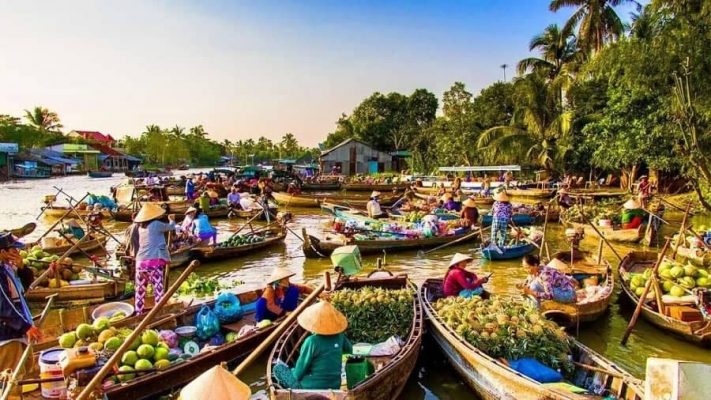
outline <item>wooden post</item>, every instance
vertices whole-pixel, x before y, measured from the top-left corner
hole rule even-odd
[[[168,290],[164,295],[160,302],[153,307],[128,337],[124,341],[122,344],[97,373],[81,392],[76,399],[79,400],[88,400],[94,388],[98,386],[113,367],[120,359],[124,352],[130,347],[133,342],[151,322],[152,320],[169,300],[180,285],[200,263],[194,259]]]
[[[653,279],[650,278],[646,284],[643,292],[639,299],[637,306],[627,328],[624,333],[621,342],[622,345],[625,345],[636,323],[642,308],[645,303],[647,295],[652,284]],[[669,247],[671,239],[667,238],[665,242],[664,246],[661,252],[658,257],[656,262],[652,269],[652,277],[656,276],[659,266],[665,255]]]
[[[691,201],[687,205],[683,219],[681,225],[676,242],[673,253],[671,259],[675,259],[679,248],[682,241],[685,241],[684,234],[686,230],[686,224],[688,219],[689,213],[691,206]]]

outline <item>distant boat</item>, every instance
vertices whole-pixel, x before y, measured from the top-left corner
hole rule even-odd
[[[113,173],[114,172],[108,171],[88,171],[87,175],[92,178],[105,178],[112,177]]]

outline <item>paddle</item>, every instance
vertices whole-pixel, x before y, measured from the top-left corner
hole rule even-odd
[[[21,371],[28,358],[33,354],[33,345],[34,340],[28,342],[26,347],[17,365],[13,371],[9,381],[5,389],[0,397],[0,400],[6,400],[9,396],[16,385]],[[55,299],[58,294],[56,293],[47,297],[47,302],[35,326],[39,329],[43,324],[45,319]]]
[[[87,400],[93,391],[103,380],[109,372],[120,359],[125,351],[131,346],[133,342],[151,322],[152,319],[157,315],[159,311],[169,300],[182,283],[190,274],[196,268],[200,265],[199,261],[193,260],[172,285],[168,289],[158,304],[155,305],[133,331],[96,374],[76,398],[76,400]]]
[[[636,323],[642,308],[646,300],[649,291],[652,285],[653,279],[649,279],[646,283],[645,287],[638,301],[637,306],[627,328],[626,329],[621,340],[621,344],[625,345]],[[656,276],[660,264],[669,247],[671,239],[667,237],[663,248],[657,259],[655,264],[652,269],[652,276]]]
[[[547,226],[549,213],[550,209],[550,202],[549,202],[546,207],[546,208],[543,231],[543,235],[541,243],[545,243],[546,239]],[[542,244],[539,248],[539,260],[542,256],[544,246]]]
[[[21,238],[30,234],[35,230],[37,226],[35,222],[30,222],[19,228],[11,229],[9,232],[14,236],[17,238]]]
[[[278,325],[276,329],[254,350],[250,353],[248,357],[241,362],[232,372],[236,377],[243,373],[248,366],[258,358],[266,349],[271,348],[272,343],[281,336],[284,331],[291,326],[292,322],[305,310],[326,287],[326,283],[323,283],[316,288],[315,288],[311,294],[292,312],[282,321]]]
[[[463,241],[467,240],[477,235],[480,235],[483,231],[483,229],[478,230],[480,231],[474,231],[456,240],[449,242],[426,251],[419,250],[417,253],[417,257],[424,257],[425,255],[435,251],[440,250],[453,244],[459,243]],[[491,227],[488,227],[484,229],[488,229]]]

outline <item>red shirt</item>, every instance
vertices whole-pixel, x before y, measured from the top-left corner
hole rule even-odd
[[[444,277],[443,289],[445,296],[457,296],[462,290],[469,289],[474,289],[480,286],[477,276],[473,273],[460,268],[451,268]]]

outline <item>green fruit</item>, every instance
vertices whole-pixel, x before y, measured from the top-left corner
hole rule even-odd
[[[134,340],[129,348],[131,350],[132,350],[136,351],[141,344],[141,339],[142,338],[138,337],[135,339]]]
[[[142,334],[141,339],[142,344],[147,344],[152,346],[156,346],[158,344],[159,340],[159,335],[157,331],[153,330],[147,330]]]
[[[646,281],[644,277],[639,275],[634,275],[636,276],[633,276],[630,282],[630,286],[634,288],[641,287],[645,286]]]
[[[162,348],[169,351],[170,349],[169,345],[168,344],[164,342],[160,342],[156,347],[156,350],[158,350],[158,348]]]
[[[136,351],[139,356],[144,359],[149,359],[153,357],[155,353],[155,351],[154,347],[148,344],[143,344],[138,347],[137,351]]]
[[[709,275],[708,271],[704,269],[698,269],[698,276],[701,277],[708,277]]]
[[[163,347],[159,347],[155,349],[155,353],[153,357],[155,361],[163,360],[167,360],[168,358],[169,351]]]
[[[682,288],[676,285],[675,285],[671,288],[670,293],[670,295],[677,297],[681,297],[684,296],[685,292]]]
[[[679,278],[683,276],[685,272],[683,267],[679,266],[674,266],[670,271],[672,277],[675,278]]]
[[[664,278],[665,279],[673,279],[673,278],[671,274],[670,269],[666,269],[659,272],[660,277]]]
[[[694,278],[697,277],[698,271],[698,269],[694,266],[690,264],[688,264],[683,267],[684,269],[684,273],[685,277],[690,277]]]
[[[166,359],[162,359],[157,361],[152,365],[157,369],[164,369],[169,367],[171,362]]]
[[[671,281],[664,281],[662,284],[662,288],[665,293],[669,293],[674,285],[675,284]]]
[[[123,354],[121,361],[122,366],[123,365],[127,365],[134,366],[138,360],[139,359],[138,355],[135,351],[131,350]]]
[[[670,270],[673,266],[673,265],[670,261],[666,260],[663,260],[659,267],[659,271]]]
[[[23,259],[26,258],[27,258],[28,254],[29,253],[25,250],[21,250],[20,249],[19,254]]]
[[[641,297],[643,295],[644,291],[644,287],[637,287],[635,290],[635,294],[639,297]]]
[[[650,278],[652,275],[652,269],[646,269],[643,274],[643,276],[645,280]]]
[[[120,381],[125,382],[135,378],[135,374],[131,374],[127,373],[128,374],[122,374],[118,375]],[[128,365],[124,365],[119,368],[119,372],[124,372],[135,371],[134,368]]]
[[[238,336],[239,335],[235,332],[232,332],[232,331],[228,333],[227,334],[225,338],[227,343],[237,340]]]
[[[693,277],[687,276],[685,276],[679,280],[680,285],[688,289],[692,289],[696,286],[696,282]]]
[[[135,370],[138,371],[148,370],[153,368],[153,364],[149,360],[145,359],[140,359],[136,361],[135,366]]]
[[[103,350],[104,346],[103,343],[99,342],[93,342],[88,346],[89,348],[94,350],[97,353]]]
[[[59,341],[59,343],[61,347],[66,349],[71,348],[73,347],[77,340],[76,333],[74,332],[69,332],[60,336]]]
[[[709,279],[706,277],[700,277],[696,279],[696,285],[700,287],[707,287],[709,284]]]
[[[118,349],[123,342],[120,337],[112,337],[110,338],[104,342],[104,348],[107,350],[114,352]]]
[[[94,329],[91,325],[84,323],[82,323],[77,327],[75,331],[76,335],[77,338],[85,340],[86,339],[94,334]]]
[[[105,317],[100,317],[95,320],[94,321],[92,325],[95,330],[98,331],[102,331],[106,329],[110,326],[109,318]]]

